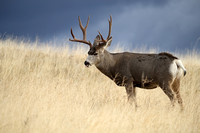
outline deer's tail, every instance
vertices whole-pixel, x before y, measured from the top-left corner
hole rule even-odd
[[[178,70],[177,75],[179,77],[187,75],[186,74],[186,70],[184,66],[183,65],[182,61],[178,59],[176,59],[175,62],[177,66],[177,72]]]

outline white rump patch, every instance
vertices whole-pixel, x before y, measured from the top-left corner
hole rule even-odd
[[[184,77],[184,72],[185,74],[186,70],[181,61],[182,60],[177,59],[175,60],[174,60],[170,66],[169,71],[172,75],[173,77],[173,81],[175,78],[179,78],[178,79],[182,77],[183,75]]]
[[[169,68],[169,72],[172,74],[173,80],[175,79],[177,75],[177,69],[178,71],[177,66],[177,64],[176,66],[175,59],[170,66]]]

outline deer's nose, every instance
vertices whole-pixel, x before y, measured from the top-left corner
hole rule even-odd
[[[84,62],[85,66],[89,67],[91,64],[87,61]]]

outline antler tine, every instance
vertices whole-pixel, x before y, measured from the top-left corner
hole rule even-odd
[[[71,34],[73,38],[74,40],[75,38],[75,37],[73,33],[72,28],[71,29]],[[71,42],[71,39],[70,40]]]
[[[85,30],[87,28],[89,23],[90,17],[91,16],[88,16],[87,25],[86,23]]]
[[[84,43],[89,45],[91,49],[92,45],[91,42],[86,40],[86,29],[89,23],[89,16],[87,22],[87,23],[85,27],[83,27],[80,19],[80,15],[78,18],[79,22],[79,25],[83,33],[83,40],[76,39],[73,33],[72,28],[71,29],[71,34],[73,38],[74,39],[68,39],[71,41],[75,42],[79,42]]]
[[[83,29],[84,31],[84,28],[80,19],[80,15],[79,17],[78,15],[79,25],[82,31]]]
[[[99,41],[106,42],[108,41],[106,39],[105,41],[101,33],[98,31],[99,34],[101,38],[101,40]]]
[[[109,35],[111,35],[112,19],[112,16],[110,16],[110,21],[108,18],[109,24],[109,30],[108,35],[106,40],[105,41],[102,35],[98,30],[98,32],[101,38],[102,39],[98,41],[100,42],[104,42],[105,43],[110,39],[113,37]]]
[[[79,25],[83,33],[83,40],[86,40],[86,34],[87,36],[86,31],[86,30],[88,26],[90,17],[88,15],[88,18],[87,23],[85,27],[83,27],[80,17],[79,15],[78,17],[79,21]]]
[[[110,21],[108,18],[109,24],[109,32],[107,37],[107,41],[110,37],[112,24],[112,16],[110,16]]]

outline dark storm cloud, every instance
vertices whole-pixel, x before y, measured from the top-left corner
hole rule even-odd
[[[178,0],[176,1],[170,0],[106,0],[97,1],[91,0],[87,0],[83,1],[79,0],[68,1],[64,0],[20,0],[16,1],[8,0],[0,0],[0,34],[8,34],[27,37],[34,40],[37,35],[42,41],[54,39],[59,40],[66,40],[66,36],[70,36],[69,30],[72,27],[77,37],[82,37],[78,25],[77,16],[81,16],[83,23],[87,20],[87,16],[90,15],[90,23],[88,29],[88,39],[92,40],[96,36],[98,29],[105,35],[107,34],[108,26],[107,19],[111,13],[113,17],[113,26],[112,30],[113,40],[113,44],[119,43],[124,44],[128,44],[128,47],[133,47],[142,44],[148,45],[149,47],[156,46],[166,49],[171,50],[175,48],[178,49],[183,49],[187,47],[191,48],[197,41],[200,36],[200,18],[199,20],[200,12],[200,4],[199,0]]]
[[[89,0],[75,0],[71,1],[61,0],[20,0],[16,1],[10,0],[4,0],[0,2],[0,7],[1,5],[0,12],[0,33],[8,33],[16,35],[28,35],[32,37],[36,35],[40,36],[42,38],[46,36],[53,35],[61,31],[67,27],[65,26],[72,25],[73,27],[73,20],[80,16],[85,17],[88,15],[94,16],[98,16],[101,18],[106,12],[114,13],[117,9],[113,12],[110,10],[117,7],[120,12],[120,6],[132,3],[146,3],[153,4],[151,3],[160,4],[164,2],[156,2],[160,0],[155,0],[152,2],[148,2],[148,0],[134,0],[136,1],[126,0],[122,1],[118,0],[103,0],[99,1]]]
[[[142,44],[150,46],[159,47],[163,50],[178,50],[188,48],[200,48],[200,42],[198,41],[200,37],[200,0],[193,0],[189,1],[185,0],[179,1],[171,1],[163,6],[146,6],[136,5],[138,6],[132,5],[126,6],[123,12],[119,14],[114,26],[118,27],[118,31],[122,34],[115,34],[115,38],[127,38],[121,41],[132,45],[137,46]]]

